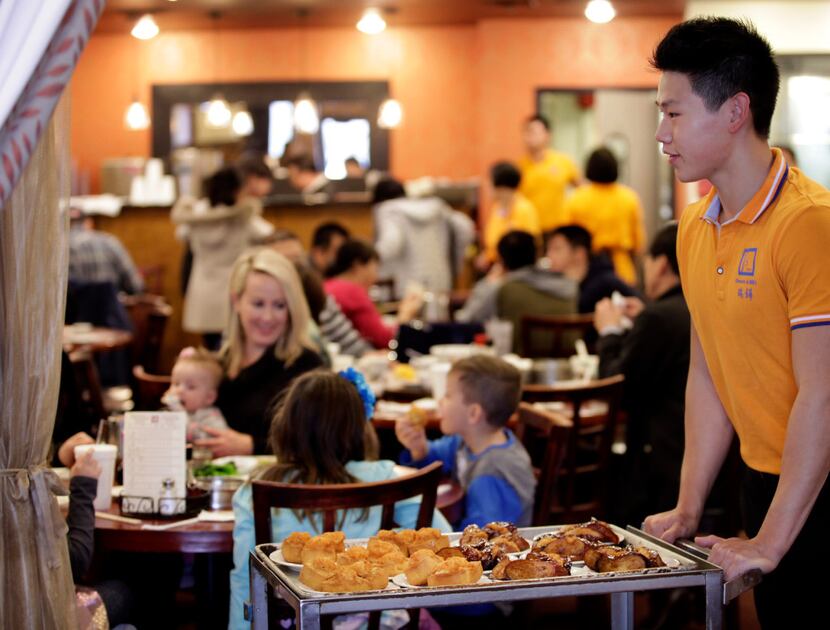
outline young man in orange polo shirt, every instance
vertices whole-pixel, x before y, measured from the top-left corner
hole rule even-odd
[[[708,195],[685,210],[679,228],[678,251],[681,279],[692,317],[691,356],[686,395],[686,443],[677,508],[645,519],[647,530],[670,541],[695,534],[705,499],[736,432],[746,468],[742,501],[748,539],[701,537],[697,542],[712,549],[710,560],[723,567],[727,580],[759,567],[766,574],[755,592],[756,607],[763,627],[801,626],[802,619],[822,623],[826,581],[806,578],[809,571],[829,566],[830,554],[826,539],[830,524],[830,490],[826,481],[830,467],[830,276],[826,273],[830,254],[830,193],[785,162],[781,152],[768,146],[768,133],[779,85],[778,70],[767,42],[749,24],[723,18],[699,18],[675,26],[657,47],[652,63],[661,73],[657,103],[663,115],[656,136],[681,182],[709,179],[714,186]]]

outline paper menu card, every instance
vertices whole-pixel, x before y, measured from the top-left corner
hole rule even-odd
[[[186,497],[186,437],[187,415],[185,411],[171,412],[129,412],[125,414],[124,426],[122,510],[130,512],[159,512],[157,501],[162,491],[164,479],[174,480],[175,497],[182,498]],[[143,501],[138,498],[148,498],[152,501]]]

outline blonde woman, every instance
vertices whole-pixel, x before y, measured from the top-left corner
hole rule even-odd
[[[210,448],[215,456],[255,454],[269,452],[268,436],[275,400],[297,376],[322,365],[320,357],[312,350],[313,346],[308,334],[310,315],[299,278],[293,265],[288,259],[269,248],[259,248],[242,254],[234,263],[230,280],[231,315],[225,331],[225,340],[219,355],[225,374],[218,391],[217,405],[228,422],[229,429],[206,429],[213,437],[198,441],[197,445]]]

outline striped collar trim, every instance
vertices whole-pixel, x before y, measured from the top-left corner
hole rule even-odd
[[[717,192],[713,187],[712,200],[704,213],[700,218],[712,224],[726,225],[734,221],[739,221],[746,224],[754,224],[760,217],[778,198],[789,174],[789,167],[781,151],[777,148],[771,148],[774,157],[772,165],[766,179],[761,187],[736,217],[722,224],[718,223],[721,209],[721,203]]]

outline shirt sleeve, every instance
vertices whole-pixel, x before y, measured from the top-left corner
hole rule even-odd
[[[501,521],[520,522],[523,511],[521,500],[515,490],[503,478],[490,475],[483,475],[474,479],[466,491],[464,517],[459,527],[463,528],[471,524],[481,526],[494,521]]]
[[[776,249],[776,265],[780,281],[786,293],[791,330],[830,325],[830,284],[827,280],[827,249],[830,242],[830,207],[816,207],[801,213],[786,230],[782,230]]]
[[[436,461],[442,462],[444,475],[452,475],[455,465],[455,457],[458,447],[458,436],[446,436],[429,442],[427,455],[423,459],[416,461],[412,459],[411,454],[408,450],[404,451],[400,458],[400,463],[404,465],[410,465],[421,468],[430,464]]]
[[[71,570],[75,581],[79,581],[89,568],[92,559],[94,548],[94,527],[95,519],[93,503],[97,492],[97,479],[83,476],[75,476],[70,481],[70,496],[67,520],[68,531],[67,538]]]
[[[118,269],[119,281],[119,288],[130,294],[137,294],[142,292],[144,288],[143,280],[131,257],[121,243],[114,237],[109,240],[110,249],[114,258],[114,266]]]
[[[359,293],[355,291],[349,300],[353,303],[352,316],[353,324],[360,334],[377,348],[386,348],[389,342],[394,336],[393,329],[385,325],[375,306],[365,292]]]
[[[233,532],[233,568],[230,573],[230,586],[231,590],[229,624],[229,630],[246,630],[250,629],[250,623],[244,619],[244,602],[250,598],[249,571],[249,554],[254,549],[255,541],[252,497],[250,484],[246,484],[237,491],[233,498],[233,509],[235,521]]]

